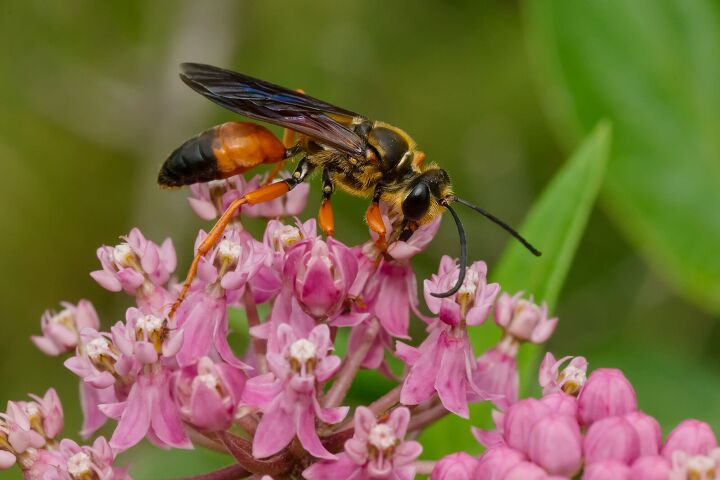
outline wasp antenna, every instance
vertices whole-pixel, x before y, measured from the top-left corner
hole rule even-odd
[[[464,281],[467,265],[467,244],[465,232],[462,222],[458,215],[455,211],[448,203],[444,202],[444,205],[451,214],[455,222],[458,231],[460,242],[460,271],[455,285],[449,290],[443,293],[431,293],[432,296],[439,298],[446,298],[456,293],[461,287]]]
[[[474,210],[487,218],[505,230],[516,239],[528,250],[535,256],[540,256],[543,254],[531,244],[514,229],[506,223],[491,213],[461,198],[453,196],[451,199]]]

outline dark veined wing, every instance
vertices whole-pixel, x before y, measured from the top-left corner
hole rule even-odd
[[[301,133],[316,139],[321,143],[351,155],[364,155],[366,147],[365,141],[345,125],[351,123],[352,119],[360,115],[295,91],[236,72],[208,65],[192,63],[182,63],[180,78],[194,90],[221,106],[244,116],[278,125]]]

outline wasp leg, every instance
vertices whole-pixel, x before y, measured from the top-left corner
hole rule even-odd
[[[324,168],[322,178],[322,201],[318,217],[319,223],[322,230],[326,236],[333,236],[335,228],[333,212],[331,202],[331,197],[335,188],[330,174],[328,170]]]
[[[386,229],[380,209],[379,202],[382,192],[380,185],[378,185],[375,190],[372,203],[371,203],[366,212],[365,219],[370,229],[379,236],[375,242],[376,247],[383,253],[387,251]]]
[[[261,187],[232,202],[217,221],[208,234],[199,246],[192,262],[180,293],[171,307],[168,316],[172,318],[183,301],[196,275],[200,260],[206,254],[219,242],[227,226],[232,220],[234,215],[242,205],[247,204],[252,205],[269,201],[282,196],[304,181],[314,168],[304,157],[298,164],[296,169],[291,177]]]

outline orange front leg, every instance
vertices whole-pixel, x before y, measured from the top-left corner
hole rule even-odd
[[[334,191],[334,185],[329,171],[325,169],[322,176],[322,193],[323,197],[318,217],[319,223],[322,230],[326,236],[333,236],[335,230],[334,217],[330,198]]]
[[[376,247],[382,252],[386,252],[387,248],[386,233],[386,229],[380,209],[379,202],[373,201],[367,209],[365,217],[367,223],[370,229],[379,236],[375,242]]]

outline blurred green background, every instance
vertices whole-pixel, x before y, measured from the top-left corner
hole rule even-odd
[[[720,26],[718,2],[707,0],[409,1],[124,1],[120,2],[4,0],[0,4],[0,162],[3,182],[0,191],[0,306],[0,403],[55,386],[65,403],[68,435],[78,431],[77,382],[58,359],[44,357],[28,340],[38,330],[40,313],[63,300],[91,299],[107,325],[120,319],[128,299],[101,290],[87,274],[97,268],[96,247],[113,243],[135,225],[156,242],[171,235],[186,267],[196,230],[203,226],[185,205],[185,192],[160,192],[155,185],[156,171],[168,152],[195,133],[232,117],[188,89],[176,78],[180,61],[196,61],[226,66],[294,88],[407,129],[429,156],[449,171],[458,192],[516,225],[581,138],[603,117],[613,123],[612,156],[598,207],[593,213],[556,310],[562,320],[549,348],[558,355],[584,354],[592,367],[621,367],[637,388],[641,408],[659,418],[666,432],[682,418],[697,417],[720,428],[720,254]],[[473,258],[487,260],[491,271],[509,238],[488,222],[465,215]],[[363,241],[367,234],[361,218],[367,202],[338,194],[335,201],[338,237],[351,244]],[[136,458],[135,477],[150,479],[198,473],[222,457],[181,462],[173,452],[163,468]],[[416,260],[419,277],[433,272],[442,253],[457,254],[455,230],[446,222],[434,244]],[[308,213],[316,211],[317,188]]]

